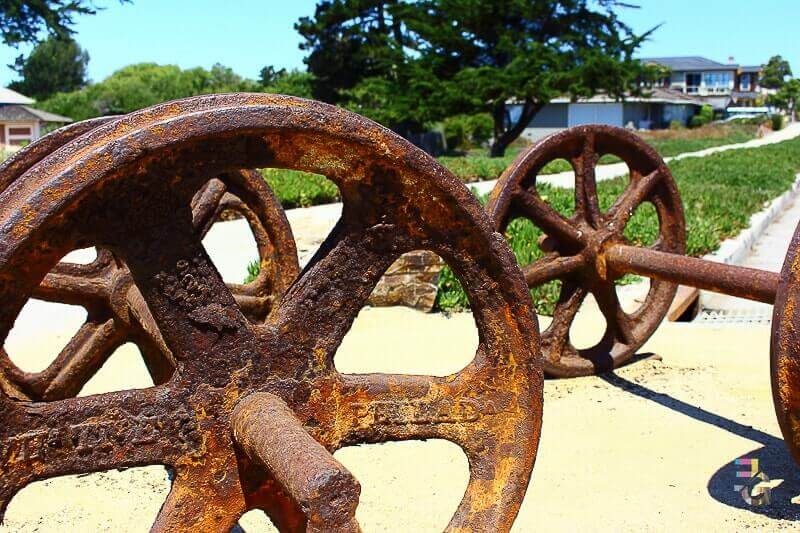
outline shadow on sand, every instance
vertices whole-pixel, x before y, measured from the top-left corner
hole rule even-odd
[[[735,457],[718,469],[708,482],[707,490],[714,499],[726,505],[777,519],[800,520],[800,505],[790,503],[791,498],[800,495],[800,469],[791,457],[782,440],[766,433],[674,398],[666,394],[657,392],[612,373],[607,373],[599,377],[614,387],[683,414],[701,422],[707,423],[746,439],[757,442],[763,446],[740,457]],[[772,489],[770,505],[754,506],[745,502],[740,493],[734,490],[734,485],[742,485],[746,479],[738,478],[736,472],[747,470],[748,467],[735,464],[736,460],[741,458],[758,459],[758,468],[772,480],[783,479],[782,483],[776,488]]]

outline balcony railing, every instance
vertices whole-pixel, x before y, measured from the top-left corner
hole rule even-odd
[[[730,86],[724,85],[726,86],[689,86],[685,87],[684,91],[686,94],[690,94],[703,96],[710,95],[723,95],[730,94],[732,90]]]

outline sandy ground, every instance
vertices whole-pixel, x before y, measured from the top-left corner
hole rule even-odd
[[[783,446],[772,409],[768,370],[768,328],[763,326],[738,327],[665,324],[641,351],[660,354],[662,361],[642,358],[609,376],[546,382],[544,430],[533,478],[514,531],[719,531],[797,529],[800,507],[788,501],[800,493],[800,477]],[[468,481],[466,458],[457,446],[442,440],[356,447],[342,450],[336,455],[356,476],[364,487],[357,516],[365,531],[442,531],[459,500]],[[12,499],[2,531],[147,531],[169,489],[169,479],[163,467],[151,467],[60,478],[32,484]],[[478,339],[470,314],[428,315],[402,308],[364,309],[337,354],[336,365],[343,372],[377,371],[444,374],[460,369],[470,360]],[[149,379],[134,346],[121,348],[81,394],[150,385]],[[767,508],[749,507],[732,488],[737,482],[734,460],[740,457],[758,458],[765,474],[784,481],[773,493],[773,505]],[[28,368],[42,367],[69,335],[65,320],[52,322],[47,338],[25,335],[25,314],[13,338],[11,356]],[[579,317],[577,344],[587,344],[598,335],[602,325],[589,305]],[[252,511],[240,521],[244,531],[261,531],[269,528],[262,514]]]
[[[544,428],[533,479],[514,531],[720,531],[797,529],[800,507],[788,501],[800,493],[800,471],[785,451],[772,409],[768,357],[769,328],[765,326],[664,324],[641,352],[661,355],[661,361],[643,357],[609,376],[545,382]],[[442,531],[459,501],[469,478],[465,455],[453,444],[437,440],[356,447],[339,451],[336,456],[357,476],[363,488],[357,517],[365,531]],[[13,498],[0,531],[147,531],[169,490],[169,476],[163,467],[152,466],[80,476],[69,476],[32,484]],[[402,308],[380,309],[364,308],[337,354],[336,363],[341,372],[401,372],[446,375],[468,364],[478,340],[471,314],[429,315]],[[86,313],[80,308],[30,301],[4,344],[11,357],[25,370],[43,369],[81,324]],[[225,280],[241,282],[247,263],[256,257],[255,245],[242,220],[215,225],[204,242]],[[135,346],[124,345],[82,391],[84,395],[152,385]],[[772,478],[785,480],[774,492],[771,507],[749,507],[733,488],[737,482],[735,460],[740,457],[759,458],[761,469]],[[339,216],[339,205],[287,212],[298,240],[301,262],[307,259]],[[588,345],[601,334],[602,318],[590,303],[578,316],[576,345]],[[269,531],[271,527],[261,512],[250,512],[239,522],[244,531]],[[93,251],[80,251],[68,257],[75,262],[90,262]]]

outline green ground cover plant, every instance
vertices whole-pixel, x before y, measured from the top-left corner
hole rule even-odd
[[[732,237],[747,227],[751,215],[759,211],[771,200],[787,190],[800,170],[800,138],[757,148],[728,151],[700,158],[690,158],[672,162],[669,166],[678,184],[684,206],[687,225],[687,251],[689,255],[700,256],[714,251],[724,239]],[[536,244],[541,232],[527,220],[515,220],[508,227],[506,237],[520,264],[524,266],[542,255]],[[649,245],[656,238],[658,227],[654,209],[649,204],[645,204],[635,213],[624,233],[634,243]],[[468,301],[458,281],[446,267],[440,276],[437,306],[440,310],[459,310],[468,307]],[[573,212],[572,190],[541,186],[540,193],[552,206],[568,216]],[[551,314],[558,294],[558,281],[530,290],[534,303],[541,314]],[[623,190],[628,180],[627,176],[597,184],[601,207],[608,207]]]
[[[754,138],[756,126],[747,124],[726,125],[712,125],[689,130],[664,130],[640,133],[644,139],[655,148],[663,157],[667,157],[721,145],[745,142]],[[337,187],[323,176],[302,172],[278,169],[263,169],[262,174],[285,208],[306,207],[339,201],[339,193]],[[439,158],[440,162],[458,177],[467,183],[496,179],[511,163],[525,146],[518,143],[507,150],[505,157],[490,158],[486,149],[474,149],[461,156],[447,156]],[[547,164],[542,174],[552,174],[571,170],[569,163],[564,160],[557,160]],[[618,162],[617,158],[607,155],[600,159],[602,164]]]

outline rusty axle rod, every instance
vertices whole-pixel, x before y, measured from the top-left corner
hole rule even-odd
[[[615,244],[606,248],[604,256],[608,269],[620,274],[629,273],[681,284],[715,292],[770,304],[774,304],[780,277],[778,273],[744,267],[712,262],[706,260],[627,245]]]
[[[350,472],[329,453],[326,449],[307,433],[288,405],[279,397],[269,393],[255,393],[240,401],[232,413],[232,428],[235,441],[253,461],[266,469],[292,497],[308,518],[307,531],[313,532],[360,533],[360,528],[354,518],[360,494],[360,485]]]

